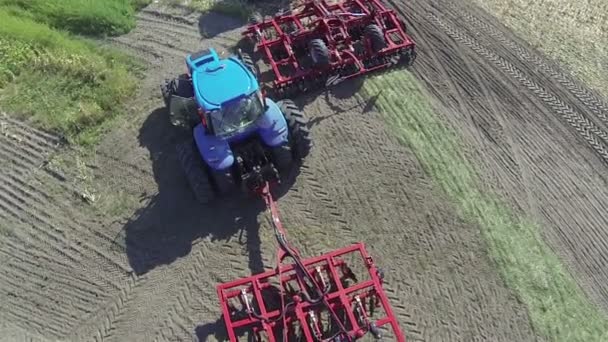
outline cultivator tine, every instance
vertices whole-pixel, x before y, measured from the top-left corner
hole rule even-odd
[[[236,341],[236,329],[248,327],[255,332],[265,331],[270,337],[270,341],[280,341],[279,337],[274,335],[278,323],[289,329],[284,333],[290,336],[298,336],[306,341],[353,341],[370,332],[376,339],[382,338],[380,326],[391,326],[397,342],[405,341],[383,291],[378,270],[361,243],[314,258],[302,259],[299,254],[288,242],[273,199],[270,193],[270,186],[267,182],[262,188],[258,189],[259,193],[264,199],[270,211],[276,237],[279,244],[278,259],[282,261],[287,255],[293,259],[293,264],[286,265],[279,262],[276,269],[218,286],[218,293],[220,297],[225,323],[232,341]],[[271,288],[270,279],[277,277],[282,290],[281,309],[271,311],[264,309],[270,307],[262,293],[263,289]],[[366,276],[369,280],[360,281],[351,268],[343,260],[348,255],[358,256],[367,269]],[[245,317],[238,319],[230,309],[229,302],[236,298],[241,304]],[[385,317],[376,318],[374,310],[376,300],[384,309]],[[321,320],[322,312],[329,314],[329,321],[326,328]],[[298,323],[301,331],[294,331],[291,327],[293,323]],[[365,300],[370,302],[370,311],[366,311]],[[256,309],[250,296],[255,299],[260,312]],[[345,284],[346,279],[354,280],[354,284]]]

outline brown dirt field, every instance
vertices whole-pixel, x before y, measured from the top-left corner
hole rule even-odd
[[[414,72],[448,109],[444,119],[461,132],[470,146],[471,158],[477,162],[488,187],[508,198],[519,212],[530,216],[545,229],[544,233],[553,248],[562,258],[581,286],[594,302],[604,309],[608,309],[607,274],[603,268],[608,250],[607,215],[603,209],[608,203],[606,164],[608,160],[608,105],[598,96],[564,74],[559,67],[534,51],[524,42],[516,38],[502,25],[474,6],[456,5],[448,1],[433,1],[424,3],[409,2],[403,7],[405,13],[415,13],[412,17],[422,19],[413,23],[412,33],[421,43],[421,55]]]
[[[0,265],[0,341],[152,341],[215,340],[222,336],[214,285],[274,266],[274,241],[260,203],[249,200],[237,200],[206,208],[197,206],[178,165],[174,146],[177,139],[169,126],[158,86],[163,79],[184,72],[184,55],[197,47],[228,48],[237,42],[241,23],[221,15],[200,15],[183,10],[152,5],[140,13],[137,29],[113,42],[149,62],[151,69],[130,116],[101,143],[94,158],[75,158],[80,154],[65,148],[46,164],[58,140],[5,117],[0,143],[3,164],[0,173],[0,252],[3,261]],[[505,286],[488,256],[479,228],[463,220],[424,171],[411,150],[399,143],[374,107],[355,94],[357,83],[350,83],[333,92],[296,99],[310,116],[316,146],[287,194],[278,201],[288,233],[305,255],[315,255],[362,240],[368,245],[378,264],[387,269],[388,293],[409,341],[536,341],[525,308]],[[605,106],[550,65],[473,7],[452,8],[447,2],[420,0],[396,5],[406,13],[421,52],[413,71],[442,104],[446,121],[461,129],[488,187],[511,199],[515,208],[540,219],[553,246],[559,251],[587,293],[600,305],[608,304],[602,260],[608,255],[605,248],[605,179]],[[97,196],[92,204],[84,203],[81,196],[89,191]]]

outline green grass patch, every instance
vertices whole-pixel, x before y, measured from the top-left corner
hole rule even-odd
[[[553,341],[608,341],[608,321],[588,300],[557,257],[545,243],[540,233],[540,227],[521,218],[508,210],[494,195],[482,193],[477,185],[479,181],[471,165],[458,151],[459,137],[441,123],[416,80],[407,72],[396,72],[367,79],[363,91],[370,98],[377,96],[376,105],[401,141],[411,147],[427,171],[456,204],[463,216],[478,223],[487,242],[490,255],[498,266],[507,285],[514,290],[528,309],[533,326],[537,332]]]
[[[8,11],[13,15],[32,19],[38,22],[45,23],[53,28],[68,31],[76,34],[91,35],[117,35],[129,32],[135,26],[134,11],[148,4],[152,0],[23,0],[0,0],[0,7]]]
[[[540,1],[520,0],[474,0],[478,5],[499,18],[511,29],[552,58],[569,67],[575,75],[585,81],[590,86],[604,95],[608,97],[608,74],[606,70],[608,66],[608,1],[602,0],[587,0],[583,1],[561,0]]]
[[[14,15],[5,10],[0,9],[0,54],[0,107],[5,111],[29,119],[41,127],[58,133],[75,142],[93,143],[100,127],[121,112],[123,103],[133,95],[137,87],[137,74],[143,67],[123,55],[112,50],[101,48],[92,42],[82,39],[76,39],[66,33],[56,31],[45,24]]]

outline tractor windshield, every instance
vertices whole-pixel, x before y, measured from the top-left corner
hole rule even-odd
[[[215,135],[220,136],[224,136],[239,132],[247,127],[252,123],[258,119],[263,112],[264,108],[261,99],[260,94],[255,93],[251,95],[225,105],[218,111],[212,111],[210,114],[212,124]]]

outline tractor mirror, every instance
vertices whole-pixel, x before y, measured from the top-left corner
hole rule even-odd
[[[198,107],[196,102],[194,98],[188,98],[172,95],[170,102],[169,113],[170,121],[172,125],[186,128],[193,128],[196,124],[200,123],[200,119],[197,111]]]

